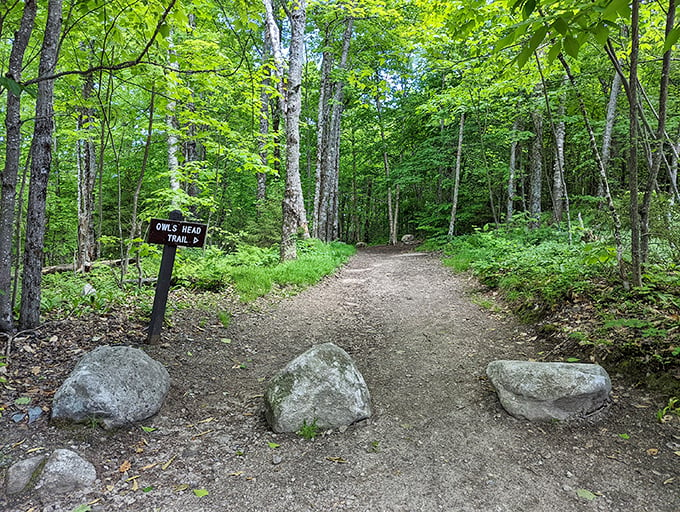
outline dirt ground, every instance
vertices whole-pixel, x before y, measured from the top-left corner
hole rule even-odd
[[[620,376],[612,375],[614,386],[612,405],[596,417],[576,423],[528,423],[505,414],[485,376],[486,365],[494,359],[538,359],[546,344],[507,314],[476,305],[489,299],[471,278],[444,269],[436,255],[380,248],[362,250],[336,275],[294,297],[263,301],[247,307],[195,297],[195,308],[174,310],[162,346],[142,347],[168,367],[173,383],[161,413],[143,423],[149,433],[134,425],[111,433],[90,425],[58,430],[47,421],[47,412],[32,425],[13,423],[7,410],[0,420],[0,478],[12,462],[59,447],[72,448],[96,466],[99,478],[93,493],[53,497],[23,496],[11,502],[0,495],[0,510],[70,511],[82,504],[81,510],[170,511],[563,511],[680,511],[680,420],[660,424],[655,414],[664,404],[662,399],[625,385]],[[294,434],[273,434],[263,417],[262,396],[268,379],[291,359],[315,344],[331,341],[354,357],[371,391],[375,415],[370,420],[308,440]],[[93,344],[123,342],[138,345],[143,331],[114,317],[101,317],[81,325],[45,327],[38,336],[15,342],[15,362],[42,359],[40,370],[48,384],[65,377],[79,353]],[[0,403],[10,404],[30,383],[15,377]],[[49,407],[50,386],[35,383],[35,402]],[[237,311],[226,329],[217,319],[217,310]],[[50,347],[52,362],[44,362]]]

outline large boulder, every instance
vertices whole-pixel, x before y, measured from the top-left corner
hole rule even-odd
[[[274,376],[268,385],[265,395],[265,413],[268,423],[275,432],[297,432],[304,423],[311,424],[315,422],[320,429],[339,428],[370,417],[371,413],[370,394],[363,377],[350,357],[345,351],[331,343],[325,343],[314,347],[296,358]]]
[[[505,410],[515,417],[535,421],[568,420],[579,418],[599,410],[607,403],[611,389],[611,381],[606,371],[600,365],[552,362],[533,362],[498,360],[489,364],[486,373],[496,390],[501,403]]]
[[[141,421],[155,414],[160,408],[169,389],[170,381],[168,372],[160,363],[154,360],[141,350],[124,346],[102,346],[85,355],[77,364],[73,371],[55,394],[52,409],[52,418],[78,422],[91,421],[102,424],[106,428],[115,428],[129,423]]]

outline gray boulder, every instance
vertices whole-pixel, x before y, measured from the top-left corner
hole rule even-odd
[[[505,410],[515,417],[532,421],[569,420],[585,416],[602,408],[607,403],[611,389],[611,381],[606,371],[600,365],[552,362],[532,362],[499,360],[489,364],[486,373],[496,390],[501,403]]]
[[[265,395],[265,413],[268,423],[275,432],[297,432],[304,423],[310,424],[315,421],[320,429],[339,428],[370,417],[371,413],[370,394],[363,377],[350,357],[345,351],[330,342],[315,346],[292,361],[274,376],[268,385]]]
[[[83,459],[75,452],[65,449],[57,449],[50,456],[45,465],[40,478],[36,486],[36,490],[42,495],[48,497],[57,494],[65,494],[75,491],[88,489],[95,481],[97,477],[96,471],[93,465],[89,462]]]
[[[124,346],[102,346],[85,355],[77,364],[73,371],[54,396],[52,411],[52,418],[78,422],[95,421],[107,428],[119,427],[129,423],[141,421],[155,414],[160,408],[169,389],[170,381],[168,372],[160,363],[154,360],[141,350]]]
[[[34,457],[17,462],[8,468],[6,479],[6,492],[8,496],[19,494],[23,492],[38,492],[41,496],[50,497],[56,494],[63,494],[90,488],[97,478],[96,470],[91,463],[83,459],[75,452],[65,449],[57,449],[48,457],[44,455]]]
[[[33,457],[17,462],[8,468],[6,476],[6,492],[7,496],[21,493],[25,490],[29,490],[31,482],[35,483],[41,472],[42,466],[46,459],[46,454]]]

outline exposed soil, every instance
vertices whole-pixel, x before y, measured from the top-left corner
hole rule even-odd
[[[515,419],[504,412],[485,376],[486,365],[494,359],[538,359],[547,349],[544,342],[506,313],[481,308],[474,299],[484,293],[473,280],[443,268],[435,255],[380,248],[362,250],[340,272],[294,297],[263,301],[244,307],[222,295],[223,304],[212,303],[216,295],[193,296],[194,308],[173,310],[162,346],[141,346],[168,367],[173,385],[160,413],[143,424],[157,430],[146,432],[136,425],[110,433],[92,425],[58,429],[47,420],[50,397],[82,352],[98,344],[119,342],[140,345],[144,327],[114,314],[45,325],[38,334],[14,339],[8,382],[0,402],[6,406],[1,422],[0,478],[12,462],[59,447],[72,448],[96,466],[100,478],[93,493],[42,498],[24,495],[11,502],[0,496],[0,510],[63,511],[91,502],[92,510],[160,511],[304,511],[309,510],[396,511],[680,511],[680,421],[658,422],[656,413],[664,404],[660,398],[627,386],[615,374],[613,400],[606,411],[581,422],[538,424]],[[308,440],[294,434],[272,434],[263,417],[262,397],[268,377],[310,346],[330,340],[354,357],[372,393],[374,415],[370,420]],[[47,411],[31,425],[11,421],[19,396],[29,396]],[[217,310],[236,311],[226,329],[217,319]]]

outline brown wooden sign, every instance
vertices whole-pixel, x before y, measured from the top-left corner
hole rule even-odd
[[[151,219],[150,224],[148,238],[148,242],[153,243],[167,245],[191,247],[201,247],[204,245],[207,228],[206,224],[163,219]]]

